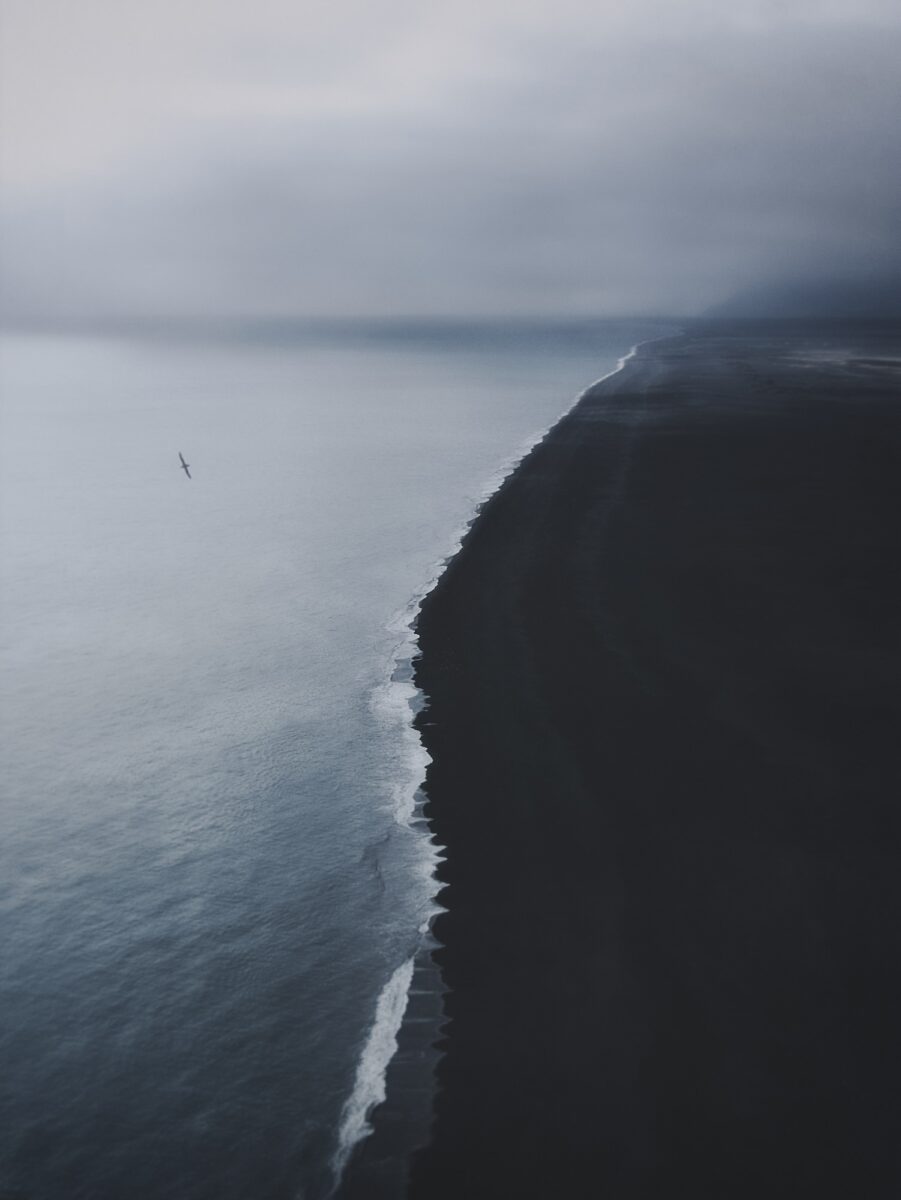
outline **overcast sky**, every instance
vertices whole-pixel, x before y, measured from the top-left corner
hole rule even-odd
[[[896,0],[619,0],[97,0],[2,0],[0,156],[6,307],[31,318],[182,315],[691,313],[761,280],[814,273],[858,274],[898,267],[901,176],[901,4]]]

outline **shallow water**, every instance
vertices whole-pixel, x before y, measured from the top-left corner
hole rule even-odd
[[[370,1033],[377,1010],[396,1017],[404,971],[432,910],[431,850],[420,825],[409,820],[423,757],[407,726],[412,689],[388,680],[410,645],[404,622],[493,478],[631,345],[660,331],[646,322],[563,325],[407,325],[309,329],[228,340],[8,337],[2,349],[2,518],[4,798],[0,826],[4,931],[0,1185],[42,1199],[324,1197],[350,1140],[362,1134],[383,1066]],[[192,466],[191,482],[178,470],[179,449]]]

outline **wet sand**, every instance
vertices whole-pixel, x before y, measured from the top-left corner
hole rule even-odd
[[[432,1143],[412,1163],[413,1200],[556,1196],[746,1198],[849,1196],[895,1199],[901,1192],[901,782],[899,770],[901,403],[898,327],[718,324],[643,348],[626,370],[599,386],[557,427],[484,509],[460,552],[422,608],[417,679],[431,700],[420,721],[430,754],[427,813],[448,857],[441,870],[447,912],[436,923],[447,1017]]]

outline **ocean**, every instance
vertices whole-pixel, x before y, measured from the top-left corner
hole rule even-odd
[[[413,963],[434,912],[434,848],[417,810],[426,758],[409,720],[418,698],[408,678],[416,607],[487,493],[579,394],[639,341],[665,331],[651,322],[401,322],[259,326],[220,337],[179,329],[128,335],[7,335],[0,356],[3,803],[0,815],[4,949],[0,970],[0,1188],[36,1200],[324,1200],[367,1127],[404,1012]]]

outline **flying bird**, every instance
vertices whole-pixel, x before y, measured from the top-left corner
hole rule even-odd
[[[192,479],[189,468],[189,464],[185,460],[181,452],[179,452],[179,457],[181,465],[181,469],[185,471],[186,476],[190,479]]]

